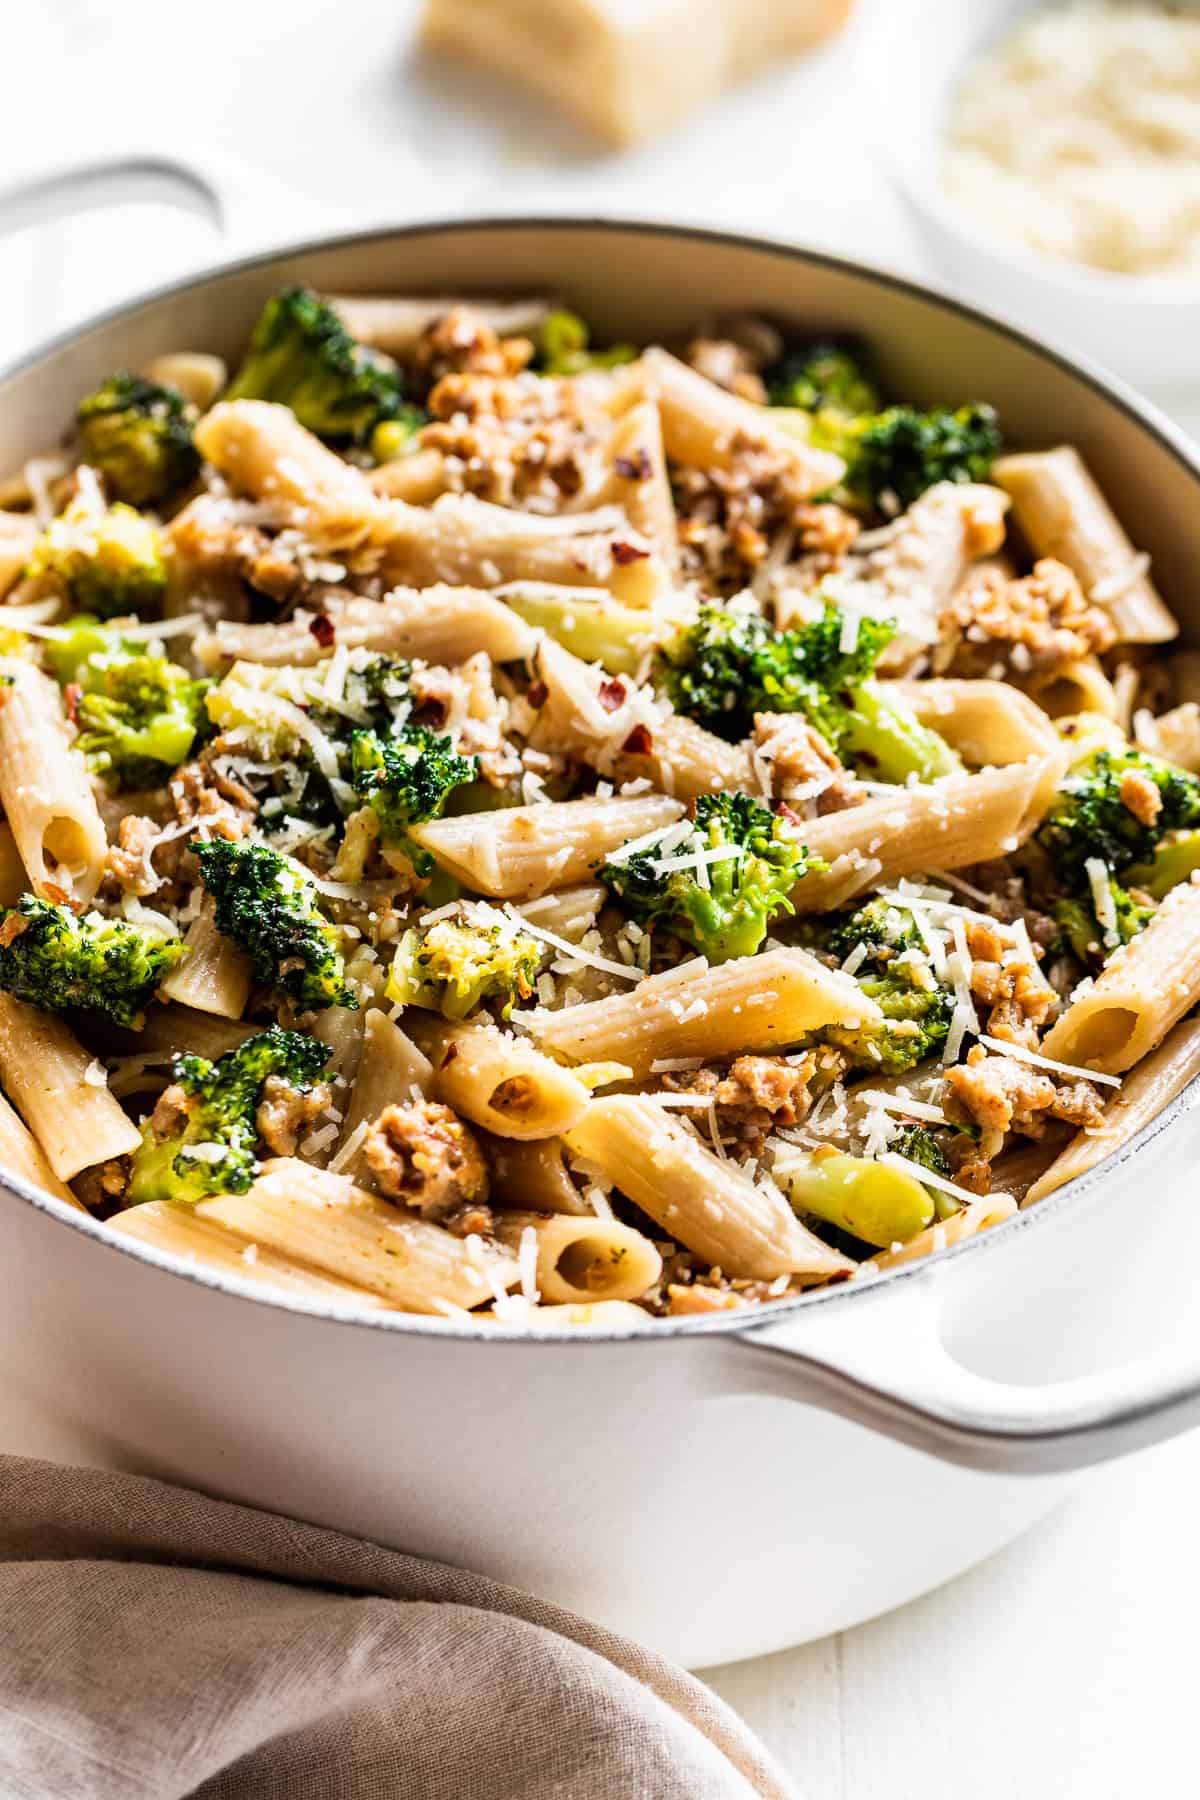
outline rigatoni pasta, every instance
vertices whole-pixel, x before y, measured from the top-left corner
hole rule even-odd
[[[930,1255],[1003,1222],[1125,1143],[1200,1071],[1200,659],[1151,654],[1177,630],[1165,597],[1075,449],[1009,450],[985,397],[925,410],[882,390],[862,347],[742,313],[670,345],[593,342],[587,323],[548,299],[335,298],[293,286],[269,300],[238,367],[189,346],[83,395],[72,439],[0,489],[0,1167],[108,1223],[117,1239],[307,1305],[566,1333],[757,1308]]]

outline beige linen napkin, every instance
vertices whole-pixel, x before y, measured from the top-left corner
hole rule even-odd
[[[476,1575],[148,1479],[15,1458],[0,1458],[0,1796],[15,1800],[402,1800],[788,1800],[794,1792],[746,1728],[708,1689],[681,1670],[605,1629]],[[703,1570],[681,1571],[703,1605]]]

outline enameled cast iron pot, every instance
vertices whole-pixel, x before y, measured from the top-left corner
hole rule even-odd
[[[356,1317],[259,1294],[235,1279],[179,1267],[11,1179],[0,1193],[0,1367],[5,1382],[79,1438],[91,1459],[155,1474],[482,1570],[607,1621],[693,1665],[744,1657],[830,1632],[897,1605],[974,1563],[1047,1511],[1077,1471],[1200,1422],[1200,1334],[1195,1325],[1197,1091],[1192,1088],[1112,1160],[1033,1209],[931,1262],[754,1314],[657,1323],[621,1336],[532,1337],[402,1315]],[[756,307],[793,323],[865,333],[896,390],[924,401],[985,397],[998,405],[1011,442],[1079,445],[1186,628],[1200,629],[1200,464],[1167,422],[1097,375],[973,309],[873,269],[773,244],[660,226],[547,219],[414,226],[318,243],[231,266],[148,297],[54,343],[0,377],[0,470],[55,440],[80,394],[107,372],[176,348],[237,354],[267,294],[295,279],[335,292],[557,291],[612,339],[675,336],[704,312]]]

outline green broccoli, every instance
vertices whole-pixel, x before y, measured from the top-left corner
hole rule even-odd
[[[502,999],[502,1016],[509,1017],[515,999],[527,1000],[531,995],[544,952],[541,942],[521,929],[518,921],[486,903],[467,903],[458,912],[406,931],[400,939],[386,986],[386,998],[402,1006],[415,1005],[455,1020],[464,1018],[486,1000]]]
[[[412,414],[405,404],[400,373],[392,359],[352,339],[333,307],[311,290],[298,286],[284,289],[269,300],[254,329],[244,360],[226,391],[225,399],[255,399],[281,403],[291,409],[301,424],[322,438],[366,444],[379,426],[396,421],[412,423]]]
[[[450,792],[477,779],[478,758],[457,755],[448,737],[440,737],[422,726],[406,726],[399,734],[385,737],[371,730],[355,730],[350,739],[350,778],[356,794],[376,812],[384,842],[404,843],[409,825],[440,816]],[[418,852],[413,858],[415,867],[429,861]]]
[[[126,372],[114,374],[80,404],[76,415],[84,461],[101,473],[111,496],[134,507],[155,505],[195,479],[201,460],[193,442],[192,427],[198,413],[177,390]]]
[[[854,1066],[883,1075],[903,1074],[942,1048],[948,1034],[955,1008],[955,996],[935,980],[923,953],[923,940],[910,909],[876,899],[848,918],[833,922],[828,931],[827,948],[842,959],[860,945],[867,951],[854,972],[862,991],[880,1007],[884,1021],[854,1027],[828,1027],[821,1036],[844,1050]]]
[[[872,669],[896,630],[893,622],[864,618],[848,633],[844,614],[828,603],[822,617],[810,625],[777,633],[758,613],[707,606],[658,653],[655,674],[676,708],[725,739],[737,742],[750,734],[756,712],[801,712],[834,750],[879,779],[901,783],[912,775],[925,782],[960,769],[960,761],[948,745],[875,681]]]
[[[94,911],[79,918],[69,907],[53,904],[27,893],[12,907],[2,911],[4,944],[0,948],[0,989],[41,1010],[56,1011],[79,1008],[101,1012],[120,1025],[136,1029],[142,1025],[145,1005],[183,954],[182,940],[149,933],[121,919],[108,919]]]
[[[931,1173],[947,1179],[952,1178],[953,1170],[950,1160],[932,1132],[927,1126],[919,1124],[907,1124],[887,1146],[890,1152],[918,1165]]]
[[[191,1204],[215,1194],[244,1193],[257,1171],[256,1150],[259,1138],[256,1115],[266,1080],[276,1077],[301,1094],[310,1091],[328,1061],[330,1049],[312,1037],[273,1026],[249,1038],[215,1062],[195,1054],[175,1058],[168,1106],[159,1108],[142,1127],[142,1144],[134,1154],[126,1204],[158,1201]]]
[[[812,414],[830,414],[842,420],[877,412],[881,403],[878,390],[861,366],[861,350],[854,343],[818,340],[797,351],[787,353],[765,376],[769,404],[802,410]]]
[[[580,316],[565,310],[557,310],[548,315],[538,332],[536,366],[541,374],[557,376],[577,375],[588,370],[610,368],[636,360],[638,352],[633,345],[618,344],[602,351],[591,349],[589,328]]]
[[[1200,779],[1144,752],[1100,750],[1071,769],[1060,785],[1057,798],[1035,834],[1052,867],[1054,882],[1062,892],[1049,906],[1076,955],[1086,963],[1102,962],[1107,952],[1136,936],[1155,911],[1131,894],[1145,876],[1156,899],[1166,891],[1157,876],[1169,874],[1174,860],[1182,873],[1190,873],[1189,859],[1171,859],[1169,834],[1200,825]],[[1102,924],[1096,913],[1094,883],[1097,863],[1103,864],[1115,921]],[[1157,804],[1134,811],[1121,796],[1133,786],[1144,796],[1149,782],[1157,792]]]
[[[31,577],[51,576],[64,586],[74,607],[105,618],[159,611],[166,593],[167,578],[161,531],[153,522],[122,502],[106,508],[96,495],[81,491],[47,527],[36,543],[26,570]]]
[[[774,916],[793,913],[790,893],[807,871],[822,872],[827,865],[811,857],[774,814],[748,795],[723,793],[698,797],[691,834],[664,853],[655,847],[601,866],[600,878],[632,914],[652,925],[658,922],[693,944],[713,964],[756,953]]]
[[[905,509],[937,482],[986,482],[1002,444],[994,408],[979,404],[924,412],[909,406],[896,406],[843,423],[833,420],[829,413],[817,414],[812,441],[843,456],[847,466],[841,487],[851,503],[876,511],[894,512]]]
[[[290,996],[303,1006],[317,1008],[333,1005],[356,1009],[359,1003],[345,980],[338,930],[319,911],[317,888],[299,865],[260,844],[215,839],[196,845],[203,884],[215,899],[215,922],[219,931],[232,938],[250,959],[259,981]]]
[[[119,791],[157,786],[190,755],[198,735],[208,723],[203,704],[210,682],[193,679],[184,668],[158,656],[138,655],[123,661],[109,661],[93,684],[85,686],[77,705],[76,720],[81,732],[75,746],[84,756],[90,769]]]

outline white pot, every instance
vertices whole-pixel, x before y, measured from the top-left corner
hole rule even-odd
[[[904,1601],[983,1557],[1047,1510],[1075,1471],[1200,1419],[1190,1255],[1200,1224],[1186,1184],[1197,1141],[1192,1090],[1109,1163],[1032,1210],[929,1264],[756,1314],[653,1323],[621,1337],[530,1338],[399,1315],[358,1318],[252,1295],[244,1283],[176,1265],[12,1181],[0,1193],[4,1246],[0,1349],[4,1378],[61,1427],[87,1438],[87,1455],[468,1565],[606,1621],[692,1665],[745,1657],[836,1630]],[[613,337],[675,335],[706,309],[757,307],[799,324],[867,332],[898,389],[919,398],[988,397],[1020,442],[1078,442],[1180,614],[1195,613],[1191,575],[1200,564],[1200,471],[1172,427],[1123,393],[995,321],[884,273],[792,249],[660,226],[546,220],[412,226],[270,255],[177,286],[96,322],[0,377],[0,469],[56,437],[80,393],[110,370],[179,347],[236,353],[268,292],[300,277],[333,291],[555,290]]]

